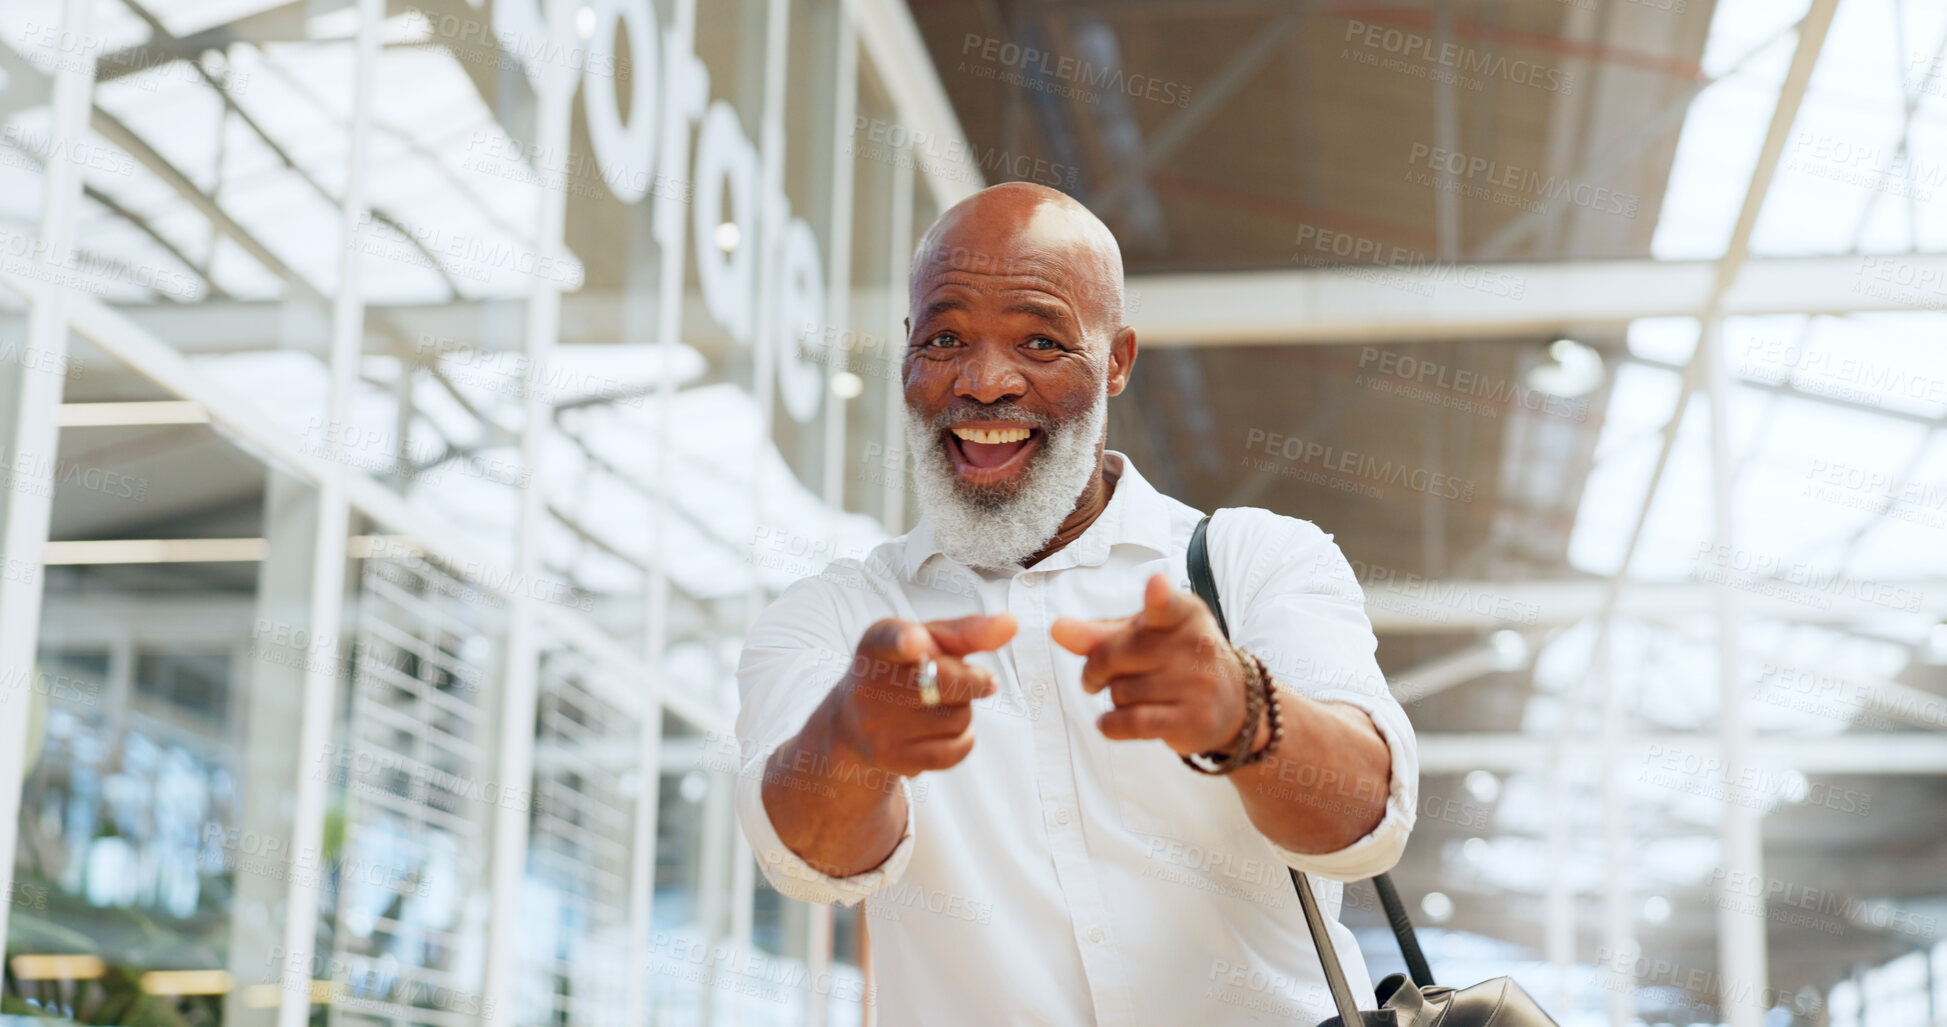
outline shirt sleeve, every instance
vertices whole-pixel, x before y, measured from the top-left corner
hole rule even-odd
[[[1367,712],[1388,747],[1392,764],[1384,817],[1370,833],[1335,853],[1303,854],[1272,845],[1287,865],[1304,872],[1339,881],[1359,880],[1385,872],[1398,862],[1416,818],[1419,770],[1415,733],[1399,702],[1393,697],[1376,660],[1376,638],[1365,612],[1363,593],[1348,563],[1330,536],[1310,522],[1255,509],[1226,510],[1214,519],[1209,534],[1212,564],[1234,643],[1261,657],[1278,683],[1320,701],[1345,703]],[[1300,788],[1310,784],[1328,801],[1336,784],[1298,781]]]
[[[796,582],[762,614],[745,641],[737,673],[741,703],[737,720],[738,752],[742,754],[736,802],[740,820],[763,874],[782,895],[808,902],[854,904],[900,878],[911,858],[914,838],[914,802],[909,779],[897,778],[906,799],[907,819],[902,837],[890,856],[876,869],[848,877],[831,877],[812,867],[782,842],[761,799],[766,766],[778,748],[797,733],[843,675],[857,642],[844,636],[830,576],[844,571],[836,566],[825,575]]]

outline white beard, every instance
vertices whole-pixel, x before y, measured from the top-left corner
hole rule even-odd
[[[937,544],[946,556],[969,567],[987,570],[1014,570],[1046,546],[1075,508],[1096,467],[1096,447],[1105,437],[1107,393],[1105,374],[1093,404],[1078,420],[1065,424],[1033,423],[1044,432],[1040,452],[1034,454],[1012,496],[964,484],[939,438],[944,424],[923,424],[908,407],[906,421],[908,446],[915,455],[914,483],[922,517],[930,524]]]

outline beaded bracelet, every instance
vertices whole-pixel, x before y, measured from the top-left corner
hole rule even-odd
[[[1232,649],[1246,675],[1246,715],[1243,727],[1227,749],[1215,750],[1181,758],[1185,765],[1201,773],[1213,775],[1226,775],[1264,759],[1276,748],[1282,736],[1280,701],[1270,674],[1261,659],[1233,644]],[[1265,748],[1255,753],[1250,751],[1260,716],[1268,716],[1270,738]],[[1197,759],[1208,761],[1209,767],[1197,763]]]

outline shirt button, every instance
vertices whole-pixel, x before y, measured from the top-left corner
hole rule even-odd
[[[1065,808],[1059,808],[1056,813],[1055,818],[1058,824],[1065,825],[1069,823],[1071,819],[1071,813]]]
[[[1047,686],[1045,682],[1037,681],[1031,687],[1031,694],[1037,698],[1046,696],[1047,691]]]
[[[1086,935],[1087,939],[1092,943],[1100,944],[1104,939],[1104,931],[1099,927],[1092,927],[1087,930]]]

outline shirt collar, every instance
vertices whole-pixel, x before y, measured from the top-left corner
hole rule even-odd
[[[1108,505],[1082,536],[1031,569],[1038,571],[1102,565],[1115,545],[1135,545],[1166,556],[1172,544],[1170,507],[1166,498],[1149,484],[1125,455],[1113,450],[1105,452],[1105,470],[1118,479]],[[931,525],[924,517],[906,537],[904,552],[906,574],[912,578],[933,555],[945,557],[935,539]]]

